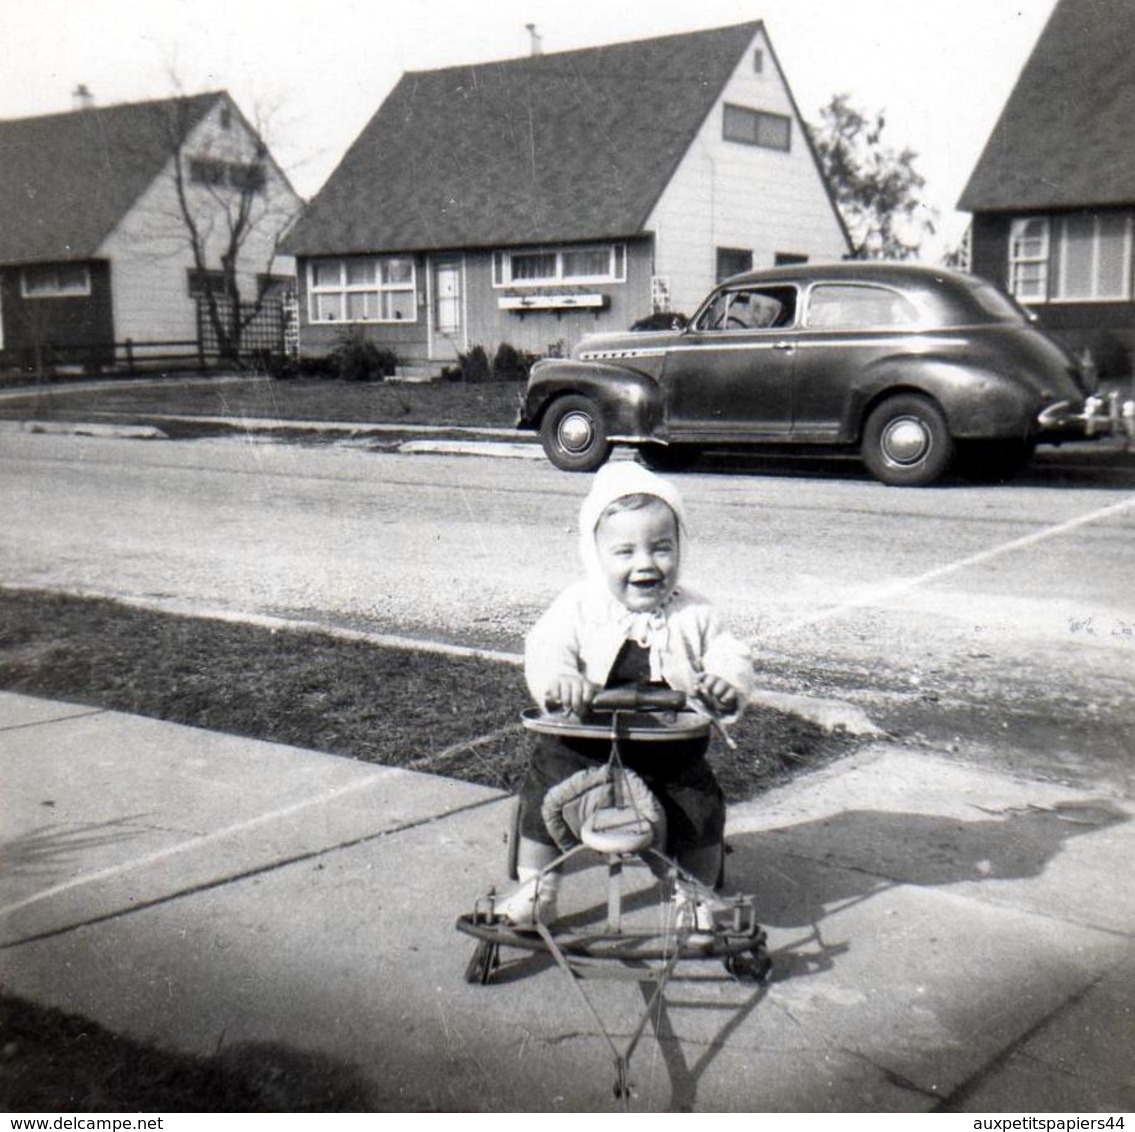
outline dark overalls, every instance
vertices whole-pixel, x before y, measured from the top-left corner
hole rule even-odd
[[[696,851],[711,850],[724,844],[725,803],[722,791],[705,757],[709,744],[709,734],[668,741],[620,741],[620,755],[624,766],[635,771],[653,792],[666,814],[668,837],[663,851],[682,865]],[[520,829],[522,837],[550,846],[555,844],[545,825],[540,811],[546,791],[578,772],[607,762],[611,753],[610,737],[587,738],[539,733],[535,737],[528,770],[520,791],[521,806]],[[650,683],[649,650],[628,639],[620,650],[606,683],[606,688]]]

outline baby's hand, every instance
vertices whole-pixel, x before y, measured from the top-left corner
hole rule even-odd
[[[727,714],[735,711],[738,705],[738,694],[736,689],[725,680],[704,672],[699,678],[697,689],[698,696],[714,711]]]
[[[555,710],[581,717],[586,711],[594,697],[598,687],[581,675],[560,677],[547,692],[546,701],[549,705],[556,705]]]

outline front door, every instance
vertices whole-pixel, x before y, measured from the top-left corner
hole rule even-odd
[[[463,266],[460,259],[434,261],[432,278],[433,302],[431,325],[431,357],[436,360],[454,359],[465,349],[464,338],[462,280]]]

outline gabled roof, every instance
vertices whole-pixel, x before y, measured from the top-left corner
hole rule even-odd
[[[641,233],[651,211],[742,56],[763,25],[753,22],[713,30],[484,64],[405,74],[283,242],[286,253],[300,255],[376,251],[406,251],[572,241]]]
[[[1011,95],[960,200],[959,208],[968,211],[1016,211],[1135,202],[1135,4],[1130,0],[1059,0]]]
[[[215,92],[188,97],[88,109],[34,118],[0,121],[0,263],[82,260],[94,255],[103,241],[167,164],[173,153],[173,139],[195,126],[225,93]]]

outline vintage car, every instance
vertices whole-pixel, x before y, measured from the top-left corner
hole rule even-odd
[[[589,336],[566,358],[541,360],[532,368],[518,427],[539,431],[545,453],[556,467],[571,471],[591,471],[607,460],[615,443],[636,446],[646,464],[667,471],[687,466],[700,451],[762,447],[781,451],[858,453],[873,475],[889,485],[925,485],[937,480],[964,454],[970,467],[1003,477],[1027,462],[1037,443],[1081,438],[1121,427],[1119,413],[1100,413],[1100,399],[1090,396],[1075,358],[1031,322],[1028,314],[993,285],[974,276],[931,266],[880,262],[848,262],[777,268],[735,276],[716,287],[683,329]]]

